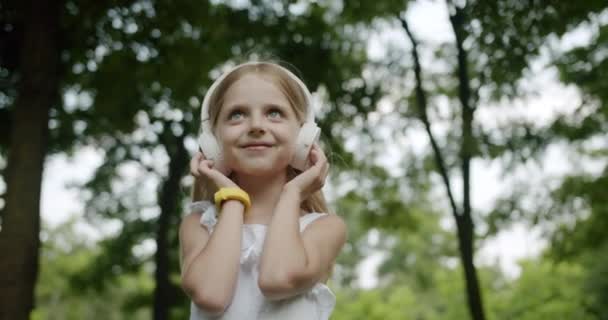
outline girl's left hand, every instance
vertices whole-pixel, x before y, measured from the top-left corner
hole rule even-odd
[[[203,153],[199,151],[194,156],[191,160],[190,165],[190,171],[192,175],[196,178],[205,177],[210,180],[215,184],[217,188],[230,187],[237,187],[237,185],[227,176],[225,172],[220,169],[216,168],[212,160],[207,160],[203,154]]]
[[[302,200],[306,199],[315,192],[321,189],[324,184],[329,171],[329,165],[326,156],[320,147],[316,144],[314,144],[311,149],[309,158],[311,166],[290,181],[284,186],[285,190],[293,190],[299,193]]]

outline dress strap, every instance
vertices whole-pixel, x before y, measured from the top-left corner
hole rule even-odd
[[[314,213],[309,213],[301,217],[299,222],[300,224],[300,232],[303,232],[308,225],[319,218],[320,218],[327,215],[327,213],[322,213],[312,212]]]

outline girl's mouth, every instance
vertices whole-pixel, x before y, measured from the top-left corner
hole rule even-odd
[[[264,150],[270,148],[269,146],[248,146],[250,147],[245,147],[245,149],[250,150]]]
[[[250,145],[245,147],[246,150],[255,151],[259,151],[268,149],[272,146],[264,145]]]

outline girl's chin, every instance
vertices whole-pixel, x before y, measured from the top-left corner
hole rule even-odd
[[[263,175],[278,174],[282,172],[285,172],[290,163],[289,159],[285,158],[270,158],[266,159],[255,159],[248,161],[231,161],[227,164],[233,172],[241,173],[247,175],[258,176]]]
[[[275,176],[287,172],[287,165],[282,169],[276,169],[280,167],[258,166],[253,166],[244,168],[242,167],[238,168],[234,168],[231,173],[239,177],[239,175],[250,176],[262,177]]]

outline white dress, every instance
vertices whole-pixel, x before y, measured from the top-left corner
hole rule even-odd
[[[265,298],[257,285],[259,260],[261,256],[267,226],[260,224],[243,224],[243,230],[239,273],[235,291],[232,301],[223,314],[214,317],[209,315],[192,303],[191,307],[190,320],[217,319],[229,320],[236,319],[257,319],[261,320],[280,319],[297,320],[301,319],[312,320],[327,320],[332,312],[336,302],[335,294],[323,283],[318,283],[308,291],[288,299],[277,301],[272,301]],[[217,221],[216,217],[215,206],[206,201],[191,203],[191,212],[202,212],[200,223],[206,227],[211,234]],[[300,217],[300,232],[304,231],[307,225],[326,214],[322,213],[310,213]]]

